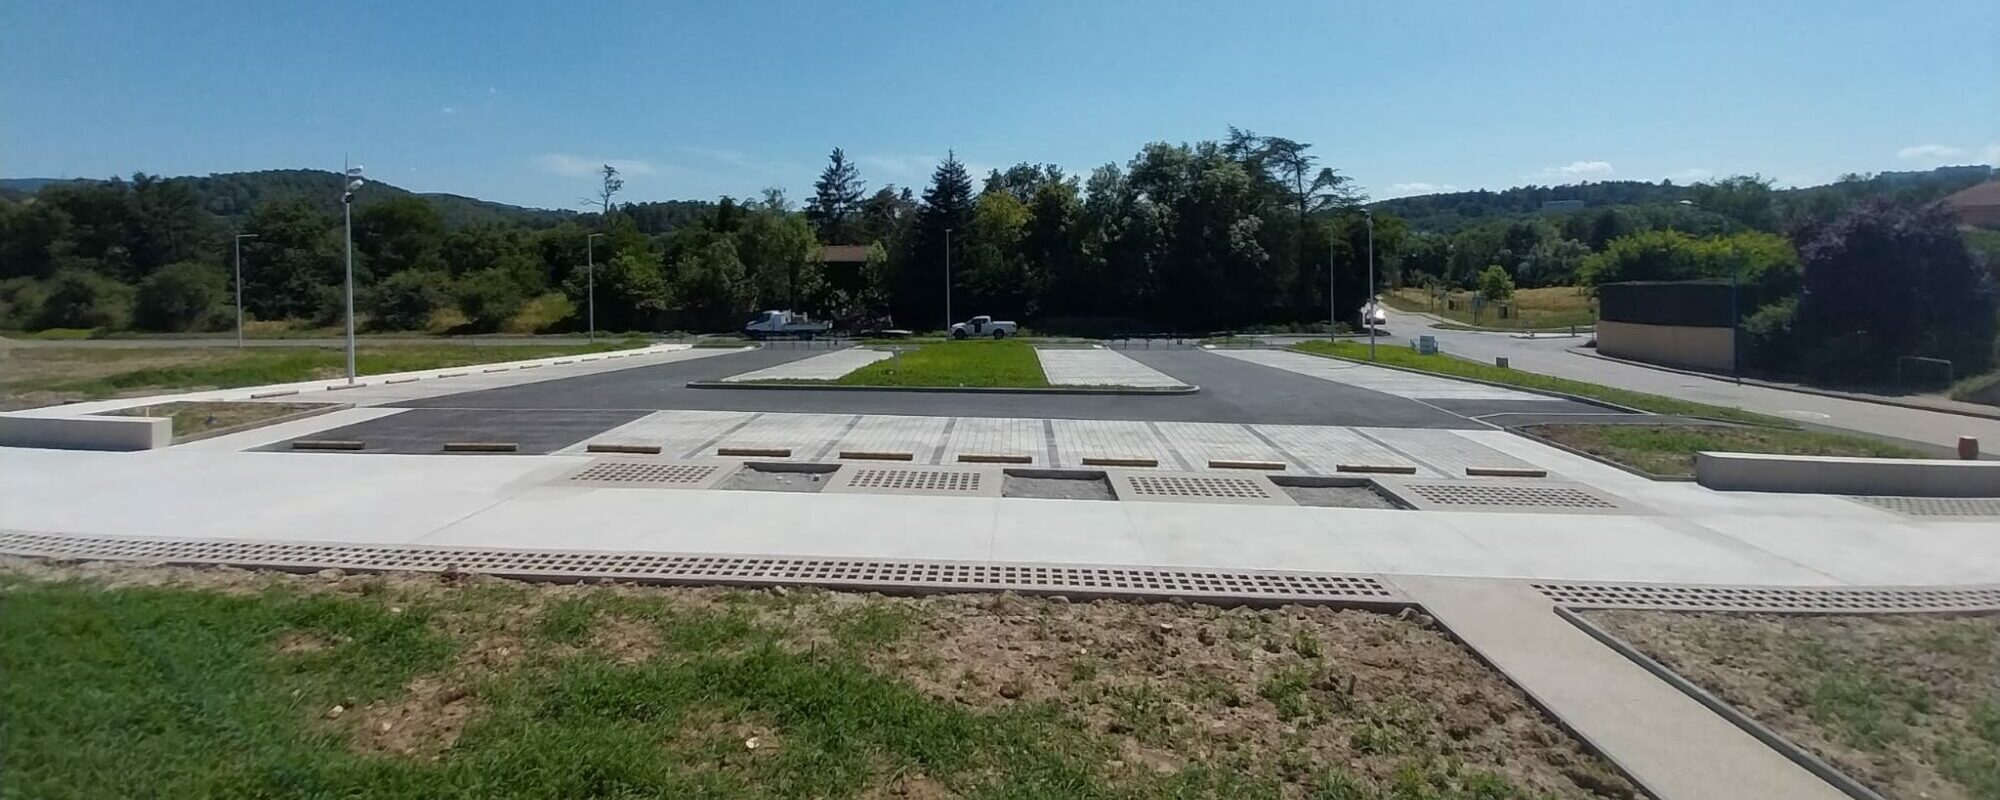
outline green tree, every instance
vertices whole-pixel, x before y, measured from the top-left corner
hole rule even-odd
[[[681,305],[702,327],[711,329],[726,327],[746,316],[751,309],[754,293],[733,242],[727,238],[718,238],[680,265],[675,294]]]
[[[257,234],[257,238],[244,240],[242,251],[245,310],[262,319],[300,318],[320,311],[325,291],[341,280],[342,266],[336,221],[316,209],[311,199],[294,197],[257,206],[245,221],[244,232]]]
[[[1795,327],[1813,355],[1805,360],[1808,369],[1823,377],[1850,380],[1884,380],[1893,372],[1898,356],[1925,356],[1950,360],[1960,375],[1976,374],[1991,365],[2000,295],[1992,276],[1968,252],[1948,211],[1939,206],[1899,207],[1884,199],[1862,202],[1838,220],[1799,231],[1799,252],[1803,267],[1803,287]]]
[[[388,330],[421,330],[427,328],[435,313],[453,302],[453,286],[450,277],[438,269],[411,269],[392,275],[366,294],[365,308],[374,326]]]
[[[978,199],[968,238],[966,262],[956,276],[962,299],[970,313],[988,314],[1012,319],[1033,315],[1041,284],[1041,272],[1028,263],[1021,253],[1021,240],[1029,220],[1029,210],[1009,192],[998,190],[983,193]]]
[[[187,179],[165,179],[136,172],[131,183],[131,220],[128,249],[138,274],[145,275],[170,263],[196,258],[211,246],[220,229],[213,217],[201,208],[198,197]]]
[[[442,220],[430,203],[421,198],[406,196],[379,201],[364,207],[354,215],[354,244],[357,257],[357,282],[370,283],[409,269],[436,269],[442,266],[439,255],[444,236]]]
[[[96,273],[79,269],[62,269],[48,281],[47,293],[41,304],[36,328],[123,328],[131,322],[134,291],[131,287]]]
[[[1522,258],[1515,269],[1515,274],[1522,285],[1531,287],[1571,285],[1575,282],[1583,265],[1592,254],[1587,246],[1581,242],[1559,238],[1540,241]]]
[[[453,293],[459,310],[475,328],[484,331],[498,330],[502,325],[517,314],[534,294],[534,288],[525,284],[521,277],[503,268],[495,267],[472,272],[459,279]]]
[[[835,147],[830,156],[830,162],[815,184],[815,195],[806,208],[807,219],[820,241],[830,244],[852,244],[859,232],[858,217],[861,210],[864,186],[856,166],[846,159],[843,149]]]
[[[137,289],[133,320],[137,326],[153,330],[182,331],[198,329],[214,321],[216,313],[220,311],[226,299],[227,285],[223,270],[211,264],[183,260],[160,268],[140,283]]]
[[[657,330],[662,312],[673,306],[674,298],[659,259],[644,249],[617,252],[609,261],[600,261],[595,273],[597,327],[602,330]],[[585,271],[578,269],[565,282],[564,290],[582,313],[588,303]]]
[[[1515,285],[1511,276],[1504,267],[1496,264],[1488,266],[1478,277],[1478,290],[1489,302],[1501,303],[1511,298],[1515,290]]]
[[[753,212],[731,237],[739,261],[743,264],[753,296],[752,302],[761,307],[805,310],[824,297],[824,276],[813,231],[803,216],[767,207]]]
[[[1691,189],[1693,203],[1703,210],[1723,216],[1740,226],[1755,230],[1771,231],[1777,227],[1771,180],[1757,175],[1739,175],[1710,182],[1695,184]]]
[[[894,294],[895,313],[905,319],[904,325],[928,326],[933,320],[942,322],[944,318],[944,285],[947,261],[956,269],[963,266],[967,235],[973,212],[973,200],[971,180],[963,165],[951,151],[934,172],[931,185],[925,192],[907,241]],[[952,251],[947,259],[947,246]]]

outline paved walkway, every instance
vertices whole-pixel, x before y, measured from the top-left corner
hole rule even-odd
[[[1180,380],[1131,359],[1112,350],[1094,347],[1090,348],[1037,348],[1035,352],[1050,384],[1058,386],[1114,386],[1148,388],[1178,388],[1186,385]]]
[[[834,380],[863,367],[891,357],[891,352],[856,347],[832,352],[723,378],[723,382],[745,382],[791,380]]]
[[[1844,800],[1847,796],[1555,614],[1549,600],[1520,582],[1403,577],[1393,581],[1455,634],[1580,736],[1612,759],[1662,800]]]
[[[1329,381],[1413,399],[1466,400],[1506,400],[1547,401],[1547,396],[1480,384],[1459,381],[1293,352],[1276,350],[1218,350],[1210,351],[1223,356]]]

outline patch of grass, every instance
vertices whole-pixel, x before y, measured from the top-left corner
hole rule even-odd
[[[915,620],[914,613],[904,607],[868,605],[845,610],[835,615],[831,631],[838,642],[851,647],[870,647],[889,643],[903,637]]]
[[[1693,476],[1697,451],[1888,458],[1923,458],[1924,454],[1903,447],[1847,435],[1784,429],[1711,426],[1615,424],[1611,425],[1553,424],[1529,426],[1526,430],[1545,438],[1655,475],[1668,476]]]
[[[100,333],[99,329],[91,328],[48,328],[34,331],[9,331],[5,333],[6,338],[39,340],[82,340],[96,338]]]
[[[1447,296],[1456,302],[1457,308],[1448,308],[1443,298],[1433,302],[1420,287],[1404,287],[1384,294],[1384,301],[1389,307],[1404,311],[1418,311],[1457,321],[1466,325],[1510,330],[1566,328],[1570,326],[1584,327],[1594,323],[1593,299],[1582,287],[1546,287],[1517,290],[1507,302],[1516,313],[1503,319],[1496,308],[1490,305],[1475,318],[1472,309],[1472,292],[1453,291]]]
[[[0,403],[13,396],[40,395],[56,402],[65,399],[94,399],[171,390],[228,388],[329,378],[344,374],[345,354],[342,349],[306,347],[212,348],[49,348],[17,348],[5,352],[8,369],[0,370]],[[466,345],[444,344],[364,345],[357,349],[357,373],[367,375],[620,350],[645,346],[645,340],[633,340],[541,345]]]
[[[1736,408],[1711,405],[1468,361],[1442,354],[1426,355],[1402,347],[1378,347],[1378,363],[1455,377],[1470,378],[1524,388],[1558,392],[1586,397],[1652,413],[1710,418],[1790,429],[1794,424],[1786,420]],[[1367,345],[1350,342],[1308,341],[1294,345],[1292,349],[1310,354],[1353,360],[1367,360]]]
[[[978,340],[927,344],[921,347],[858,369],[834,381],[841,385],[936,387],[1010,387],[1041,388],[1049,385],[1031,345],[1017,341]]]
[[[321,403],[211,402],[174,402],[118,410],[106,413],[122,416],[155,417],[166,416],[172,418],[173,437],[181,438],[211,431],[247,426],[327,406]]]
[[[1996,391],[1995,387],[2000,385],[2000,370],[1959,380],[1950,390],[1949,395],[1952,399],[1967,402],[1996,403],[1995,398],[2000,398],[2000,391]]]

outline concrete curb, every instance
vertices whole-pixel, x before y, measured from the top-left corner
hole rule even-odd
[[[1696,453],[1695,475],[1700,486],[1719,491],[1931,497],[2000,497],[2000,461],[1781,455],[1703,451]]]
[[[265,420],[261,420],[210,430],[184,437],[174,437],[173,444],[183,444],[307,418],[337,411],[353,409],[352,403],[325,403],[316,408],[305,409]]]
[[[1990,413],[1980,410],[1948,408],[1897,400],[1893,398],[1841,392],[1786,384],[1779,384],[1759,379],[1743,378],[1741,383],[1775,390],[1917,410],[1994,420],[2000,420],[2000,408]],[[1575,355],[1671,373],[1726,381],[1734,379],[1730,376],[1672,367],[1603,355],[1595,352],[1583,352],[1575,347],[1568,350]]]
[[[1041,388],[1015,387],[946,387],[880,386],[803,383],[692,381],[685,386],[694,389],[738,389],[771,390],[906,392],[953,393],[1106,395],[1165,396],[1190,395],[1200,391],[1199,385],[1168,388],[1051,387]]]
[[[1575,612],[1560,605],[1553,607],[1556,614],[1599,642],[1683,693],[1791,761],[1856,800],[1886,800],[1883,797],[1814,755],[1757,722],[1734,707]]]

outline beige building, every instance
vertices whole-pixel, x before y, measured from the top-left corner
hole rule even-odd
[[[1976,185],[1949,196],[1942,201],[1956,216],[1960,224],[1979,227],[2000,228],[2000,179]]]

